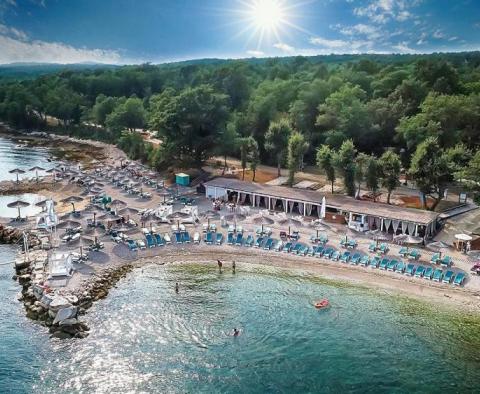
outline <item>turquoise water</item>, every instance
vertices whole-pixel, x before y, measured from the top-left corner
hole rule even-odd
[[[93,329],[88,339],[75,341],[49,340],[43,328],[35,327],[23,317],[14,298],[15,286],[5,268],[1,266],[0,303],[2,337],[0,357],[0,392],[78,393],[101,392],[247,392],[251,393],[290,392],[473,392],[477,389],[478,349],[470,338],[478,332],[478,322],[458,320],[447,321],[439,311],[432,317],[429,310],[412,303],[358,289],[323,282],[308,276],[288,275],[280,271],[254,266],[239,266],[235,275],[227,268],[220,274],[215,266],[170,266],[147,266],[129,274],[107,298],[95,305],[84,318]],[[312,307],[312,301],[327,296],[333,308],[321,312]],[[236,338],[231,335],[235,326],[243,332]],[[180,293],[176,294],[173,287],[180,282]]]

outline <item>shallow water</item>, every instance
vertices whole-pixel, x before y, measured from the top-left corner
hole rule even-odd
[[[19,175],[19,179],[28,178],[34,178],[37,174],[33,171],[27,171],[31,168],[36,166],[41,167],[47,170],[53,167],[56,163],[50,161],[48,149],[41,147],[32,147],[0,136],[0,180],[16,180],[16,174],[10,174],[9,171],[18,168],[19,168],[27,172]],[[39,171],[38,176],[43,175],[44,171]]]
[[[75,341],[48,340],[45,330],[27,321],[14,299],[15,285],[10,279],[10,271],[2,266],[0,322],[4,335],[1,340],[0,369],[4,377],[0,382],[0,392],[42,392],[61,393],[84,392],[325,392],[473,392],[477,387],[478,354],[479,344],[474,338],[480,326],[477,319],[451,318],[451,313],[435,311],[421,304],[323,281],[307,276],[290,275],[275,269],[241,265],[234,276],[228,268],[220,275],[215,266],[146,266],[128,275],[108,297],[95,305],[84,318],[93,329],[88,339]],[[333,308],[321,312],[312,307],[312,301],[327,296]],[[235,326],[243,332],[236,339],[231,335]],[[180,294],[175,294],[175,282],[180,282]]]

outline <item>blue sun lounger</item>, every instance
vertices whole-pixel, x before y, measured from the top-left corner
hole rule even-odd
[[[420,265],[420,266],[417,267],[415,271],[415,277],[419,278],[423,277],[423,276],[425,272],[425,267]]]
[[[434,253],[430,261],[431,263],[436,264],[440,261],[440,253]]]
[[[369,252],[376,252],[377,247],[376,244],[377,243],[371,243],[369,246]]]
[[[305,245],[301,245],[301,249],[300,250],[297,254],[302,256],[306,256],[308,252],[309,248],[309,247]]]
[[[369,265],[370,261],[370,259],[368,255],[363,255],[360,260],[359,263],[361,266],[365,266],[365,267]]]
[[[165,243],[162,237],[160,236],[162,235],[155,233],[157,234],[154,234],[157,246],[164,246],[165,244]]]
[[[450,270],[448,270],[445,274],[442,280],[443,283],[449,284],[453,281],[454,277],[454,272]]]
[[[181,233],[177,232],[173,233],[175,234],[175,239],[176,243],[183,243],[183,238]]]
[[[227,244],[229,245],[233,245],[234,243],[234,237],[233,233],[228,233],[227,238]]]
[[[262,244],[263,244],[264,238],[262,237],[258,237],[255,242],[255,247],[257,248],[261,248]]]
[[[374,257],[370,259],[369,266],[372,268],[378,268],[380,263],[380,258],[378,256],[374,256]]]
[[[351,254],[349,251],[344,251],[346,252],[343,252],[340,258],[340,261],[344,263],[347,263],[349,261]]]
[[[384,258],[380,261],[379,268],[383,270],[387,270],[387,267],[389,263],[389,259],[385,258]]]
[[[323,244],[324,246],[328,241],[328,237],[325,235],[321,235],[319,239],[319,242]]]
[[[289,253],[290,252],[292,247],[292,243],[291,242],[287,242],[283,247],[282,251],[285,253]]]
[[[252,247],[254,243],[254,239],[253,235],[249,234],[246,239],[245,244],[245,246],[250,247]]]
[[[268,238],[264,245],[263,249],[266,250],[270,250],[272,248],[273,244],[273,240],[272,238]]]
[[[410,276],[414,276],[415,272],[415,265],[413,264],[408,264],[406,269],[405,274]]]
[[[455,277],[454,282],[453,280],[454,285],[458,286],[462,286],[464,284],[466,277],[465,273],[461,272],[459,272]]]
[[[151,234],[146,234],[145,236],[148,248],[152,248],[156,246],[156,244]]]
[[[412,249],[407,257],[412,260],[417,260],[421,257],[421,253],[416,249]]]
[[[395,271],[395,268],[398,263],[398,260],[394,259],[392,259],[387,265],[387,270],[393,272]]]
[[[302,246],[300,243],[296,243],[293,248],[291,252],[294,254],[298,254]]]
[[[136,251],[138,248],[134,240],[129,239],[125,242],[127,242],[127,245],[131,251]]]
[[[452,258],[450,256],[446,255],[440,260],[440,264],[445,266],[447,267],[451,267],[453,264]]]
[[[340,258],[340,252],[337,250],[335,250],[332,254],[330,258],[333,261],[338,261]]]
[[[224,237],[222,233],[218,233],[216,234],[216,238],[215,242],[217,245],[221,245],[223,241],[223,237]]]
[[[350,261],[350,264],[354,265],[358,265],[362,256],[361,255],[360,253],[356,253],[351,257]]]
[[[378,249],[382,254],[387,254],[389,250],[389,248],[387,244],[384,243],[380,244],[380,245]]]
[[[405,272],[406,268],[405,264],[401,261],[396,264],[395,269],[396,272],[402,274]]]
[[[212,244],[213,242],[213,237],[214,233],[210,232],[207,232],[205,239],[205,243],[208,244]]]
[[[443,270],[441,269],[436,269],[434,272],[433,277],[433,281],[437,282],[441,282],[443,277]]]
[[[323,246],[318,246],[315,251],[314,256],[317,257],[322,257],[325,247]]]
[[[333,253],[334,253],[334,249],[332,248],[327,248],[325,249],[324,250],[322,256],[327,259],[330,259]]]
[[[183,241],[186,243],[190,243],[191,240],[190,237],[189,233],[186,231],[184,232],[183,233]]]
[[[238,246],[242,246],[243,242],[243,235],[242,233],[238,233],[237,235],[235,244]]]
[[[314,246],[309,248],[307,254],[308,256],[312,256],[312,258],[315,254],[318,247],[316,246]]]
[[[403,257],[407,256],[409,252],[408,248],[406,247],[401,247],[398,254]]]
[[[424,273],[423,278],[429,280],[431,280],[433,276],[434,270],[432,267],[427,267]]]

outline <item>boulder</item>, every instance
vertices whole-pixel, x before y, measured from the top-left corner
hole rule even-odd
[[[64,326],[71,326],[76,325],[78,324],[78,320],[75,318],[68,318],[70,319],[66,319],[59,322],[59,326],[63,327]]]
[[[62,296],[56,295],[50,303],[49,305],[49,309],[52,310],[57,311],[61,309],[67,308],[72,306],[68,300]]]
[[[72,335],[66,332],[62,331],[55,331],[51,336],[51,338],[65,339],[69,339],[72,338]]]
[[[71,319],[76,317],[78,312],[78,307],[75,307],[71,306],[65,308],[59,309],[53,321],[53,324],[59,323],[65,320]]]

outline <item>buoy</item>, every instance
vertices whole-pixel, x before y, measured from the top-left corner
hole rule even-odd
[[[315,302],[314,306],[318,309],[322,309],[326,308],[330,306],[329,301],[328,299],[322,299],[322,300]]]

